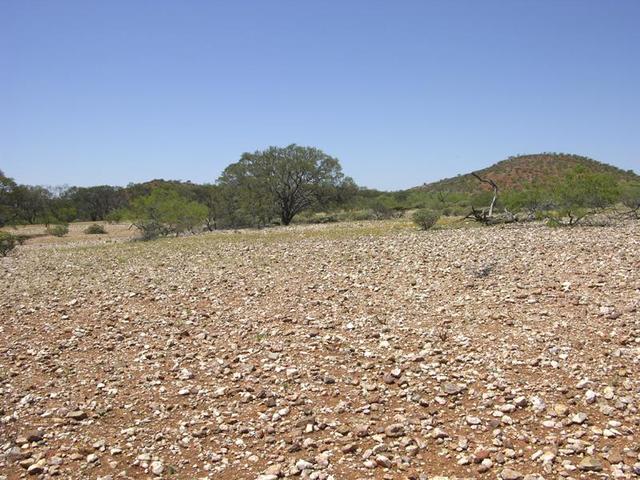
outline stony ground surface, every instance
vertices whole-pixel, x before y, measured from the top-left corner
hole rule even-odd
[[[68,242],[27,244],[0,263],[0,478],[117,479],[121,478],[240,479],[390,479],[485,478],[489,479],[638,478],[640,468],[640,226],[562,229],[535,226],[419,232],[364,224],[274,230],[264,233],[227,233],[141,243]]]

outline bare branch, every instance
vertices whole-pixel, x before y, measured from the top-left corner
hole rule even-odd
[[[488,212],[487,216],[490,218],[493,214],[493,210],[497,199],[499,189],[497,184],[493,180],[486,178],[480,177],[477,173],[473,172],[471,174],[482,183],[485,183],[491,186],[493,190],[493,196]]]

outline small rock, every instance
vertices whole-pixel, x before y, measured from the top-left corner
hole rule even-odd
[[[542,398],[538,396],[534,396],[531,400],[531,402],[533,409],[537,412],[541,412],[545,410],[546,408],[546,404]]]
[[[341,451],[344,453],[352,453],[356,452],[357,448],[357,445],[354,443],[350,443],[346,445],[344,445],[341,449]]]
[[[479,468],[478,466],[478,472],[481,473],[487,472],[488,470],[492,468],[493,464],[492,460],[488,458],[485,459],[481,461]]]
[[[388,425],[385,429],[385,435],[389,437],[399,437],[403,435],[404,435],[405,430],[403,425],[399,423],[395,423],[397,424],[392,424]]]
[[[69,418],[73,420],[79,421],[83,420],[87,418],[87,414],[84,411],[80,410],[74,410],[76,411],[72,411],[67,414],[67,418]]]
[[[544,463],[552,463],[556,457],[555,453],[551,451],[546,451],[540,456],[540,460]]]
[[[384,455],[378,454],[375,458],[377,465],[387,468],[389,468],[393,465],[390,459]]]
[[[28,443],[41,441],[44,437],[44,433],[40,430],[31,430],[25,434],[25,437]]]
[[[480,418],[473,416],[467,416],[466,419],[466,423],[469,425],[479,425],[481,422]]]
[[[500,474],[502,479],[505,480],[522,480],[524,476],[521,472],[509,468],[505,468]]]
[[[517,407],[522,408],[527,406],[528,404],[528,400],[523,396],[519,396],[514,399],[514,403]]]
[[[582,471],[590,471],[597,472],[602,471],[603,465],[601,461],[597,458],[592,456],[587,456],[582,459],[577,467]]]
[[[609,463],[614,464],[622,463],[623,459],[619,451],[617,450],[613,450],[608,454],[607,459]]]
[[[435,428],[432,433],[433,438],[438,439],[443,439],[448,437],[449,435],[443,430],[439,428]]]
[[[159,475],[163,473],[164,471],[164,466],[162,462],[158,461],[153,461],[150,465],[150,469],[153,474],[155,475]]]
[[[580,424],[584,423],[587,419],[587,415],[583,412],[579,412],[570,417],[571,422],[576,424]]]
[[[282,473],[282,466],[279,464],[275,464],[270,466],[264,471],[264,475],[275,475],[276,478],[280,476]]]
[[[301,459],[297,461],[295,465],[297,470],[301,472],[305,470],[313,468],[313,464],[303,459]]]
[[[30,475],[38,475],[44,472],[45,464],[45,460],[43,459],[31,465],[27,468],[27,473]]]
[[[569,410],[568,406],[567,406],[563,404],[554,404],[553,409],[556,414],[561,417],[562,417],[566,416]]]
[[[464,390],[464,386],[454,383],[449,383],[449,382],[444,384],[442,389],[445,394],[450,395],[456,395],[460,393]]]

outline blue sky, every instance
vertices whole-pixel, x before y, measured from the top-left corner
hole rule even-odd
[[[0,0],[0,169],[22,183],[56,185],[124,184],[158,178],[213,182],[225,166],[239,159],[241,152],[294,143],[316,146],[341,160],[345,172],[362,185],[384,189],[399,189],[478,169],[515,154],[554,151],[583,154],[628,169],[640,170],[640,0],[569,0],[435,1],[279,0],[231,1],[155,0]]]

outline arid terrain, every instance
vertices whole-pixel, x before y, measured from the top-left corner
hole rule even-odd
[[[132,231],[108,225],[109,236],[87,236],[73,228],[69,238],[34,238],[0,261],[0,478],[124,479],[128,478],[229,479],[392,479],[485,478],[490,479],[635,478],[640,472],[640,224],[552,229],[539,225],[417,231],[408,224],[396,221],[282,228],[260,231],[224,232],[146,242],[127,242]]]

